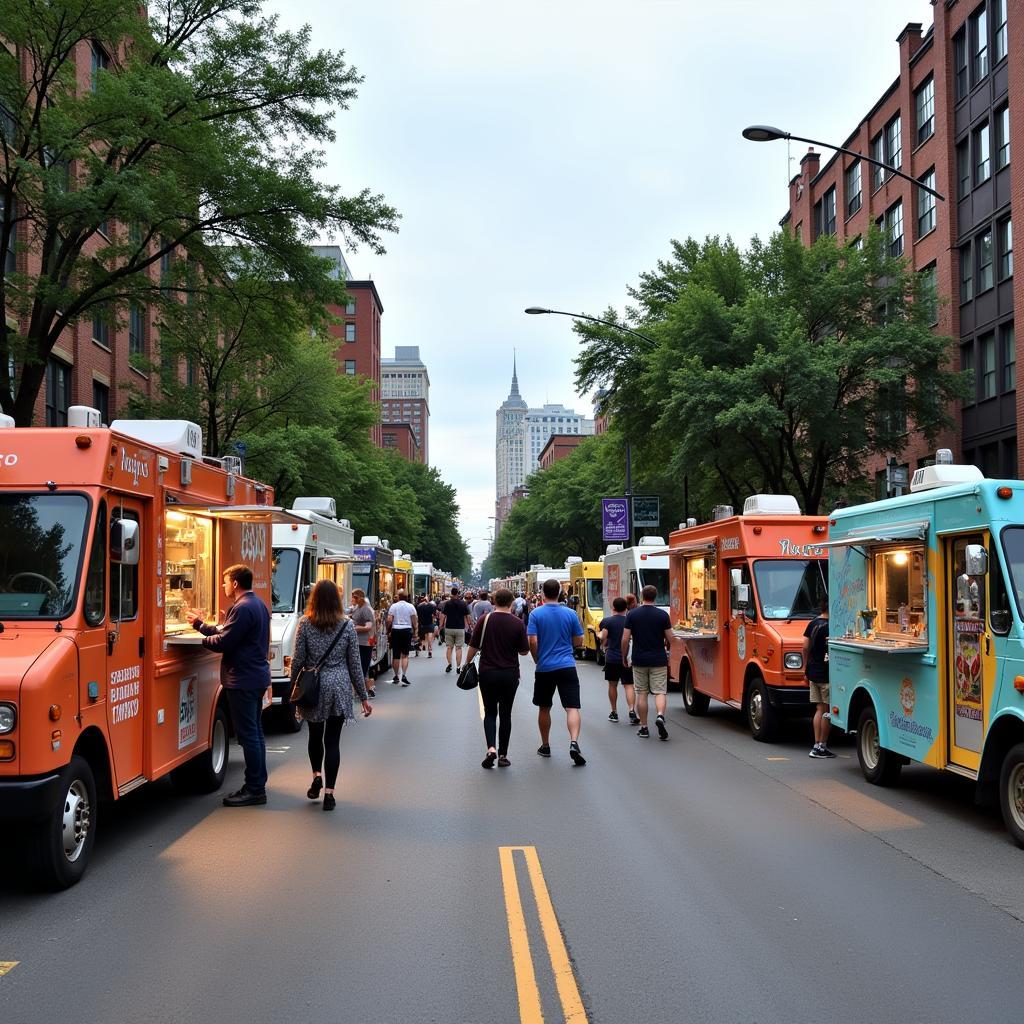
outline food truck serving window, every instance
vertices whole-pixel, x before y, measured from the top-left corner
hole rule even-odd
[[[37,619],[60,618],[69,615],[75,606],[89,507],[86,496],[69,494],[8,494],[0,494],[0,619]]]
[[[216,607],[213,579],[213,522],[208,518],[168,508],[166,514],[165,551],[165,631],[171,634],[191,629],[191,623],[187,621],[186,607],[211,610]]]
[[[822,560],[767,559],[754,561],[754,572],[763,618],[775,620],[804,619],[810,620],[817,616],[827,595],[826,563]]]
[[[685,608],[680,609],[683,619],[690,625],[696,628],[710,627],[717,625],[717,569],[714,553],[707,553],[685,559],[686,601]]]
[[[905,639],[926,637],[927,631],[925,581],[925,553],[923,545],[901,545],[896,547],[876,548],[871,551],[872,570],[871,575],[872,606],[879,613],[873,627],[880,634],[897,635]]]

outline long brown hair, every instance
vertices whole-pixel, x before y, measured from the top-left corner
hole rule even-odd
[[[325,632],[332,631],[345,619],[340,590],[332,580],[322,579],[316,583],[310,596],[305,614],[317,629]]]

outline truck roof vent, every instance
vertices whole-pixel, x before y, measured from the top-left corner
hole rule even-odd
[[[583,562],[582,556],[570,556],[565,559],[564,567],[567,568],[573,564],[578,564]]]
[[[606,548],[606,554],[610,554],[622,551],[624,549],[622,544],[609,544]]]
[[[756,494],[746,498],[743,509],[743,515],[800,515],[800,510],[797,499],[791,495],[765,494]]]
[[[691,528],[696,527],[697,523],[697,519],[693,517],[689,517],[685,524],[686,528]]]
[[[647,535],[638,539],[638,546],[645,547],[657,546],[661,547],[665,546],[665,541],[663,537],[654,535]]]
[[[976,467],[972,465],[955,465],[947,463],[937,464],[917,469],[914,474],[910,488],[912,494],[941,487],[980,481],[985,479],[984,474]]]
[[[183,420],[135,420],[119,419],[111,423],[111,429],[116,432],[165,450],[198,460],[202,458],[203,437],[202,430],[197,424]]]
[[[379,536],[373,535],[365,535],[360,538],[359,544],[365,546],[380,546],[380,540]]]
[[[714,506],[712,510],[712,521],[717,521],[729,518],[734,515],[734,511],[733,506],[724,504]]]
[[[351,522],[347,519],[343,518],[338,520],[338,524],[343,527],[351,529]]]
[[[292,510],[296,511],[303,510],[312,511],[333,519],[337,517],[336,502],[334,497],[298,497],[293,501]]]
[[[102,415],[98,409],[82,405],[69,406],[67,414],[68,427],[81,428],[98,428],[102,426]]]

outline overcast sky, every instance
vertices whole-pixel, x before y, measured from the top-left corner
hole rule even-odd
[[[477,562],[486,554],[495,501],[494,413],[509,391],[513,347],[517,349],[520,390],[531,407],[552,400],[589,412],[589,401],[573,392],[572,373],[576,342],[567,317],[525,317],[524,306],[539,305],[594,314],[624,302],[627,287],[668,252],[669,239],[729,234],[740,243],[773,232],[787,207],[787,183],[806,147],[794,142],[788,164],[786,143],[751,144],[739,136],[745,124],[766,122],[809,137],[842,142],[899,73],[897,37],[908,22],[932,23],[930,0],[630,0],[524,0],[503,6],[480,0],[293,0],[274,3],[284,26],[312,25],[316,46],[342,50],[366,78],[350,111],[340,113],[325,175],[352,193],[366,186],[385,195],[403,214],[400,232],[387,241],[387,255],[346,254],[355,278],[373,277],[383,302],[382,340],[385,356],[397,345],[418,345],[431,374],[430,461],[460,493],[462,531]]]

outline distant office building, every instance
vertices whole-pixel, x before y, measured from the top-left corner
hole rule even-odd
[[[519,391],[516,367],[514,359],[511,390],[509,395],[496,412],[496,534],[517,500],[517,488],[520,497],[525,493],[523,486],[527,478],[540,467],[539,460],[542,451],[552,434],[582,436],[594,435],[594,421],[558,404],[546,404],[540,408],[530,409]]]
[[[382,425],[382,447],[386,449],[394,449],[410,462],[423,462],[420,445],[411,425],[405,422],[390,422],[384,421]]]
[[[542,449],[538,458],[538,465],[540,469],[546,469],[570,455],[579,445],[586,435],[557,433],[550,436]]]
[[[429,457],[428,445],[429,425],[429,391],[430,383],[427,368],[420,358],[418,346],[396,346],[394,357],[381,359],[381,389],[382,417],[386,429],[388,424],[408,424],[415,438],[416,446],[416,460],[427,464]]]

